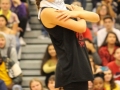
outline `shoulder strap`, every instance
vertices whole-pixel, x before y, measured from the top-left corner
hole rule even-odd
[[[10,55],[12,47],[9,47],[7,53],[7,57],[10,58]]]

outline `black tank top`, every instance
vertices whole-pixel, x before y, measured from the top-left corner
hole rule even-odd
[[[56,82],[55,86],[56,88],[58,87],[62,87],[73,82],[79,82],[84,81],[93,80],[93,76],[90,64],[88,55],[82,34],[77,33],[71,30],[64,28],[60,26],[56,26],[53,28],[48,28],[43,25],[48,32],[50,36],[52,42],[54,46],[58,57],[58,61],[56,70],[55,75],[56,73]],[[43,7],[42,11],[44,9]]]

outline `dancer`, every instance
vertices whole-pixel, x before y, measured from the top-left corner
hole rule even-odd
[[[54,46],[58,57],[58,61],[55,74],[56,74],[56,79],[55,86],[56,88],[61,87],[65,88],[63,89],[66,90],[88,90],[88,81],[93,79],[92,71],[90,65],[89,59],[84,41],[84,39],[81,33],[85,31],[86,29],[86,21],[94,22],[98,22],[99,18],[99,17],[96,13],[90,12],[84,10],[80,7],[75,6],[71,6],[73,11],[68,11],[64,3],[64,0],[36,0],[36,3],[39,9],[38,17],[41,21],[41,22],[44,26],[50,35],[50,37]],[[78,21],[76,20],[74,20],[74,18],[78,19]]]

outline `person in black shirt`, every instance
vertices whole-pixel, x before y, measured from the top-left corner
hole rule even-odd
[[[86,21],[94,22],[98,22],[99,18],[99,17],[96,13],[83,10],[81,7],[79,7],[72,5],[71,8],[72,11],[68,11],[64,3],[64,0],[36,0],[36,4],[37,4],[39,10],[38,15],[38,19],[42,20],[41,21],[41,22],[48,32],[49,34],[56,51],[58,58],[58,60],[55,75],[56,75],[55,84],[55,88],[62,87],[65,89],[63,90],[88,90],[88,82],[89,80],[93,80],[93,76],[90,64],[89,59],[84,41],[84,39],[81,33],[85,32],[86,28]],[[73,19],[78,19],[78,21],[76,20]]]

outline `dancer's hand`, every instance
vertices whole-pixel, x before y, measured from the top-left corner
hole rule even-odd
[[[78,11],[74,11],[62,10],[57,10],[55,11],[59,13],[59,15],[57,17],[58,20],[64,20],[65,21],[71,18],[77,18],[79,16],[79,12]]]

